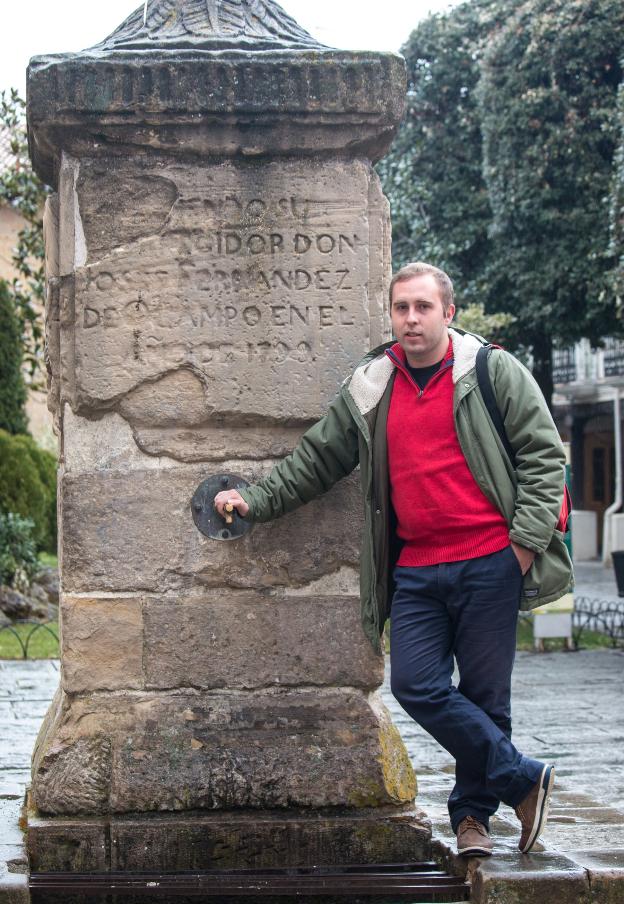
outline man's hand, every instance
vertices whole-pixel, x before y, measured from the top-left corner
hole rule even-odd
[[[536,556],[535,552],[512,541],[510,543],[512,549],[518,560],[521,570],[523,576],[527,573],[533,562]]]
[[[235,508],[241,517],[245,517],[249,510],[249,506],[242,497],[235,489],[220,491],[215,497],[214,502],[215,508],[221,517],[225,517],[225,505],[230,504]]]

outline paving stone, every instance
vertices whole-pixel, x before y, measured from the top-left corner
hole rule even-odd
[[[2,870],[2,862],[0,859],[0,904],[30,904],[31,899],[28,887],[28,878],[26,875]]]
[[[19,845],[23,843],[24,836],[18,824],[23,797],[22,793],[21,799],[17,800],[4,799],[0,800],[0,845]]]
[[[585,870],[565,857],[550,853],[524,855],[517,853],[480,860],[472,873],[471,901],[475,904],[557,904],[590,904],[589,880]]]
[[[591,904],[620,904],[624,899],[624,848],[619,849],[569,852],[568,857],[587,870],[591,891]]]
[[[6,866],[6,871],[10,873],[28,873],[28,863],[23,846],[20,842],[15,844],[0,844],[0,862]]]

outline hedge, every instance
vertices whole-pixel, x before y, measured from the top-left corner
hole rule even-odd
[[[20,326],[14,310],[14,304],[8,290],[6,281],[0,278],[0,428],[12,434],[27,433],[27,420],[25,410],[27,392],[22,373],[22,347]]]
[[[28,435],[12,435],[0,429],[0,511],[7,513],[15,513],[34,522],[34,538],[38,549],[56,553],[57,543],[56,500],[56,459],[54,455],[38,447],[34,440]]]

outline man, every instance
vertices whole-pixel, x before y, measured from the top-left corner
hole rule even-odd
[[[488,822],[501,801],[515,808],[521,823],[520,851],[530,852],[545,822],[555,769],[521,754],[511,742],[510,681],[515,651],[517,611],[557,599],[571,588],[571,565],[559,526],[564,492],[564,451],[543,396],[529,372],[513,357],[499,348],[490,353],[489,370],[497,402],[516,459],[514,468],[485,408],[475,373],[476,353],[485,342],[479,337],[449,327],[455,312],[452,283],[444,272],[426,263],[413,263],[398,271],[390,285],[391,320],[396,341],[369,352],[344,385],[325,417],[305,434],[296,449],[258,484],[241,492],[225,491],[216,496],[215,505],[220,514],[228,502],[243,516],[260,522],[275,518],[318,496],[360,464],[365,506],[365,530],[361,561],[362,625],[377,650],[391,603],[391,690],[404,709],[451,753],[456,761],[456,783],[447,805],[460,854],[485,856],[493,851]],[[451,683],[454,656],[461,676],[457,689]]]

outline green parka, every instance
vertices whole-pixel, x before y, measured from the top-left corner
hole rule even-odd
[[[489,369],[495,395],[516,460],[514,470],[488,414],[478,386],[475,369],[476,353],[485,340],[459,329],[449,329],[453,344],[454,419],[460,446],[477,484],[508,521],[510,539],[538,553],[524,580],[521,609],[530,609],[558,599],[572,588],[572,564],[561,532],[556,529],[564,496],[565,455],[559,435],[539,387],[527,369],[509,353],[496,349],[489,356]],[[360,566],[361,613],[363,629],[376,650],[380,650],[380,636],[389,613],[392,596],[392,570],[398,554],[388,480],[386,425],[396,367],[385,353],[391,342],[368,353],[344,384],[325,416],[304,434],[294,451],[277,465],[266,478],[240,492],[250,508],[247,518],[258,522],[269,521],[291,511],[330,489],[332,485],[359,465],[365,508],[365,524]]]

